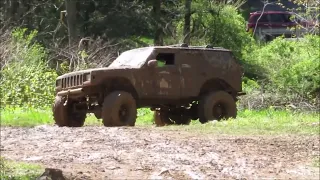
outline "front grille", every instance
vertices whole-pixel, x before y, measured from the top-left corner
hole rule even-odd
[[[62,88],[70,88],[79,86],[83,85],[83,76],[82,74],[80,75],[76,75],[64,78],[61,80]]]

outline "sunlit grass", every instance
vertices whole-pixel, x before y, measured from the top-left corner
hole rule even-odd
[[[52,112],[49,108],[44,110],[36,109],[14,108],[3,108],[5,109],[1,109],[1,119],[0,117],[1,126],[10,126],[27,127],[31,127],[45,124],[52,125],[54,124]],[[137,125],[148,125],[152,124],[152,115],[148,109],[139,109],[138,112],[138,118],[136,124]],[[85,122],[85,126],[89,126],[102,125],[102,121],[97,119],[93,114],[88,114]]]
[[[174,126],[174,125],[161,127],[158,129],[171,130],[194,131],[208,133],[231,134],[277,134],[281,133],[292,134],[308,134],[312,135],[319,134],[319,114],[313,113],[294,112],[286,111],[278,111],[271,109],[260,111],[253,111],[249,110],[239,111],[237,119],[232,119],[225,121],[213,122],[202,124],[198,121],[194,121],[188,126]],[[44,110],[26,109],[22,109],[18,108],[14,109],[6,108],[1,111],[1,126],[15,126],[30,127],[45,124],[54,125],[51,109]],[[153,115],[151,111],[147,109],[138,109],[138,117],[136,122],[136,126],[149,126],[153,125]],[[94,115],[90,114],[86,118],[85,126],[102,126],[101,120],[97,120]]]
[[[26,127],[39,125],[44,124],[53,124],[52,117],[52,113],[53,112],[48,109],[44,110],[36,109],[13,108],[3,108],[5,109],[1,109],[1,126],[19,126]]]
[[[181,129],[185,131],[194,131],[207,133],[230,134],[240,135],[241,134],[259,135],[288,134],[298,134],[315,135],[319,134],[319,115],[315,113],[307,113],[283,111],[270,110],[256,111],[245,110],[239,112],[237,119],[231,119],[224,121],[216,122],[212,122],[204,124],[199,123],[199,121],[193,121],[191,126],[168,126],[163,128],[165,129],[172,130]]]
[[[26,180],[35,179],[41,175],[44,171],[44,170],[40,165],[36,164],[31,164],[23,162],[18,162],[6,160],[4,158],[0,157],[1,175],[1,180]]]

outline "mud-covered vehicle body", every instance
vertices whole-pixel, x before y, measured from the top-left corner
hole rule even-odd
[[[155,120],[157,125],[174,124],[187,124],[192,120],[198,119],[203,123],[214,119],[231,118],[235,118],[237,113],[236,104],[237,96],[241,95],[242,87],[242,77],[243,73],[241,67],[230,51],[222,48],[206,47],[160,46],[154,46],[135,49],[126,51],[119,56],[112,64],[105,68],[101,68],[91,69],[69,73],[58,77],[56,81],[56,98],[53,107],[54,120],[58,126],[73,126],[78,127],[83,125],[86,117],[86,113],[94,113],[99,120],[101,117],[105,126],[134,126],[136,120],[138,108],[148,107],[155,112]]]

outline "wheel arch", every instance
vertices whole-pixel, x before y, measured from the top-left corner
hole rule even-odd
[[[222,90],[227,92],[233,95],[235,95],[236,91],[231,85],[224,80],[219,78],[213,78],[204,82],[201,87],[199,92],[199,96],[201,96],[208,93],[212,91]]]
[[[103,88],[105,92],[104,96],[105,96],[114,91],[123,91],[131,93],[133,97],[137,100],[139,98],[139,94],[138,94],[136,89],[133,84],[128,78],[122,77],[108,77],[110,78],[106,78],[103,83]]]

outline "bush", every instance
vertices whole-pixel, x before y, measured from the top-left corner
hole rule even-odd
[[[256,46],[252,52],[246,52],[245,57],[246,63],[253,65],[256,67],[260,67],[259,71],[254,72],[264,78],[260,84],[260,85],[264,85],[265,90],[269,92],[278,93],[282,94],[286,98],[293,100],[302,99],[306,99],[315,104],[316,97],[319,96],[320,90],[320,79],[319,75],[320,69],[320,54],[319,50],[320,40],[320,36],[312,36],[310,35],[305,37],[305,39],[297,41],[288,41],[280,37],[269,43],[263,46]]]
[[[2,76],[0,81],[1,85],[0,87],[1,95],[1,103],[6,106],[34,107],[41,108],[52,104],[53,98],[55,80],[57,76],[56,72],[48,67],[46,62],[47,58],[47,54],[44,48],[39,44],[32,41],[37,34],[37,32],[33,31],[28,34],[26,29],[17,29],[12,32],[11,41],[5,44],[10,51],[10,55],[6,57],[4,65],[1,69],[1,74]]]

